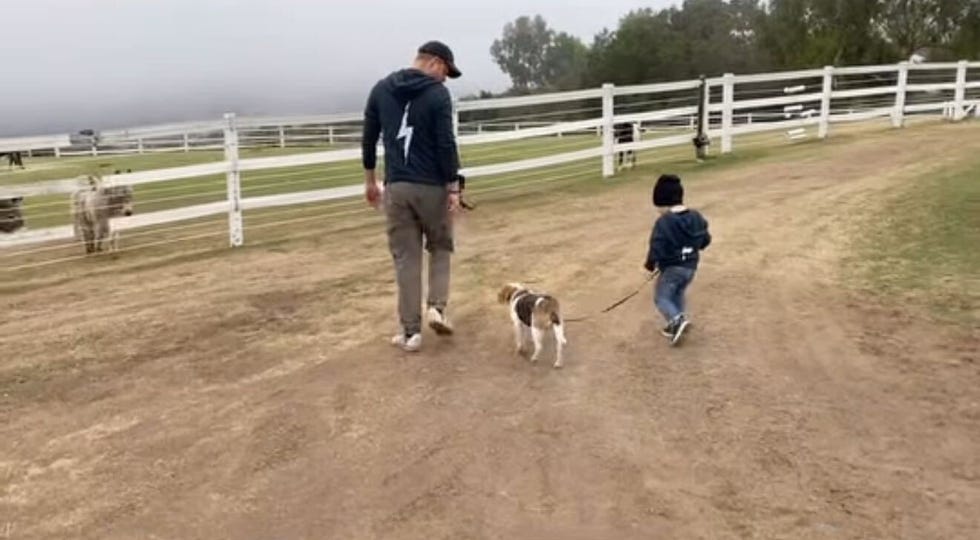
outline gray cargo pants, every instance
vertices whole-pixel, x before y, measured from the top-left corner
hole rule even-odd
[[[448,302],[450,279],[450,261],[454,248],[451,217],[448,210],[448,194],[447,187],[406,182],[397,182],[386,185],[384,200],[389,248],[393,257],[398,289],[398,313],[403,330],[407,335],[421,332],[422,261],[423,237],[425,237],[425,249],[430,253],[427,307],[445,308]]]

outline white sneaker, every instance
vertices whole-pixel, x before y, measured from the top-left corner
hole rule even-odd
[[[682,317],[676,324],[674,329],[674,333],[671,339],[671,346],[675,346],[679,345],[685,332],[688,328],[690,324],[686,317]]]
[[[429,307],[427,313],[428,325],[439,335],[445,336],[453,334],[453,329],[448,319],[441,311],[434,307]]]
[[[408,336],[404,334],[399,334],[394,336],[391,341],[392,345],[401,348],[407,352],[416,352],[420,350],[422,343],[422,335],[419,333]]]

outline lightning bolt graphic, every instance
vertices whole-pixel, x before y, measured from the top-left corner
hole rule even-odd
[[[406,164],[408,163],[409,151],[413,135],[414,128],[408,125],[408,118],[411,102],[406,104],[400,128],[397,135],[396,140],[404,139],[404,159]]]

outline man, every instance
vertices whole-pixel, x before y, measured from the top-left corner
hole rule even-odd
[[[393,72],[373,87],[366,105],[362,143],[362,159],[365,172],[365,197],[374,208],[383,200],[387,221],[388,244],[393,257],[398,289],[398,309],[402,332],[393,337],[392,344],[410,352],[419,351],[422,341],[421,291],[423,236],[429,256],[427,318],[430,326],[438,335],[451,335],[453,331],[445,312],[449,293],[451,255],[454,251],[451,213],[457,211],[460,205],[459,162],[454,132],[452,100],[444,80],[461,76],[449,47],[439,41],[431,41],[421,46],[411,67]],[[385,187],[383,198],[376,174],[376,146],[382,133],[385,152]]]

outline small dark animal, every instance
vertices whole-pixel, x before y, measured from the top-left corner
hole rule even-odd
[[[13,151],[11,152],[4,152],[0,153],[0,158],[6,156],[8,161],[8,170],[13,168],[14,164],[22,169],[25,169],[25,166],[23,165],[22,154],[20,151]]]
[[[617,144],[625,144],[635,142],[634,135],[634,124],[625,122],[614,125],[614,137]],[[617,170],[628,167],[624,162],[624,156],[629,162],[628,168],[632,168],[636,163],[636,156],[633,150],[621,151],[617,153]]]
[[[23,197],[13,197],[11,198],[0,198],[0,232],[5,233],[12,233],[20,229],[24,226],[24,221],[21,208],[23,200]]]

